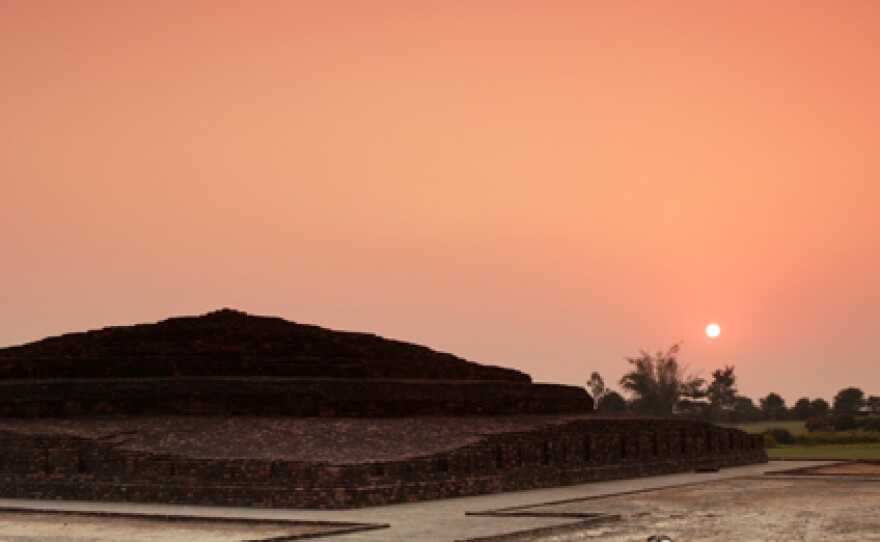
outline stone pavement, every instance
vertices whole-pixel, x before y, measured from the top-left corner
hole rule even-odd
[[[573,486],[450,499],[352,510],[328,511],[232,508],[168,505],[0,499],[0,508],[11,509],[50,510],[140,514],[179,515],[203,517],[282,519],[306,521],[335,521],[390,524],[390,528],[322,538],[320,540],[344,542],[395,542],[402,541],[449,542],[541,527],[569,524],[579,520],[547,517],[513,517],[465,516],[466,512],[484,511],[589,497],[613,495],[641,490],[708,482],[745,476],[760,476],[765,473],[824,464],[828,462],[786,461],[722,469],[718,472],[702,473],[686,473],[602,482]]]
[[[880,502],[880,479],[851,474],[783,475],[735,478],[708,483],[681,486],[518,509],[518,513],[566,515],[598,511],[622,517],[622,521],[583,523],[566,532],[554,532],[536,536],[534,532],[529,535],[528,542],[585,542],[599,539],[605,542],[643,542],[651,535],[666,535],[676,542],[710,541],[813,542],[880,542],[880,516],[873,512],[874,505]]]

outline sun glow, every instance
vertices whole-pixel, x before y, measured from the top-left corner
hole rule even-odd
[[[705,331],[707,336],[711,338],[715,338],[719,336],[721,332],[721,328],[718,324],[712,323],[707,326]]]

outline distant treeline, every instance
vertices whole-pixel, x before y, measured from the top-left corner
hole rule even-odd
[[[638,357],[626,358],[632,369],[620,379],[619,385],[627,397],[607,386],[599,373],[593,372],[586,385],[599,411],[628,411],[666,417],[675,416],[696,418],[716,422],[738,423],[767,420],[807,420],[847,415],[846,418],[863,414],[880,413],[880,396],[868,395],[858,387],[849,387],[839,390],[831,404],[821,398],[800,397],[790,408],[778,393],[770,393],[756,402],[737,392],[734,366],[727,366],[712,372],[711,379],[704,379],[687,373],[687,367],[679,365],[677,358],[681,344],[675,344],[671,348],[653,353],[642,351]],[[834,420],[827,418],[826,422],[834,424]]]

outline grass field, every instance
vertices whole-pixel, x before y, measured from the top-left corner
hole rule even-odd
[[[805,445],[780,445],[767,449],[767,455],[771,459],[880,459],[880,442],[867,442],[856,444],[827,444]],[[767,421],[727,425],[750,433],[761,433],[772,428],[785,428],[793,435],[808,434],[803,421],[791,421]]]
[[[790,445],[790,446],[783,445],[767,449],[767,455],[771,459],[880,459],[880,443],[863,443],[860,444],[822,445],[812,446]]]

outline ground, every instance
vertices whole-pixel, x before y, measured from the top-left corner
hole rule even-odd
[[[533,507],[530,511],[548,513],[602,512],[622,515],[622,521],[605,523],[573,533],[533,539],[543,542],[566,542],[601,540],[610,542],[643,541],[651,534],[670,536],[676,542],[704,540],[819,541],[880,541],[880,518],[873,512],[874,504],[880,502],[880,484],[853,478],[792,479],[746,478],[730,480],[715,484],[704,484],[650,491],[629,495],[594,499],[557,505]]]
[[[222,522],[198,519],[173,521],[158,519],[49,513],[25,513],[8,512],[0,514],[0,540],[7,542],[118,542],[122,540],[129,542],[236,542],[244,540],[258,540],[300,537],[307,535],[328,534],[339,531],[332,526],[316,524],[287,525],[279,522],[267,522],[262,524],[235,522]]]
[[[265,539],[285,528],[282,540],[305,536],[336,542],[394,542],[513,541],[568,542],[598,540],[614,542],[646,540],[652,534],[667,534],[676,542],[704,540],[747,541],[880,541],[880,518],[874,509],[880,500],[880,464],[789,461],[730,468],[710,473],[684,473],[546,489],[498,494],[353,510],[315,511],[95,503],[0,500],[0,541],[102,542],[106,540],[184,540],[188,542]],[[346,528],[337,522],[368,524],[376,528],[347,534],[331,533],[326,530]],[[34,514],[45,514],[48,509],[69,514],[104,512],[105,516],[51,516],[34,523]],[[220,525],[213,522],[219,518],[269,521],[265,523]],[[119,514],[158,514],[166,518],[150,519],[115,516]],[[197,520],[167,520],[167,516],[182,514]],[[12,508],[29,509],[30,513],[13,514]],[[271,523],[286,520],[298,523],[281,525]]]

